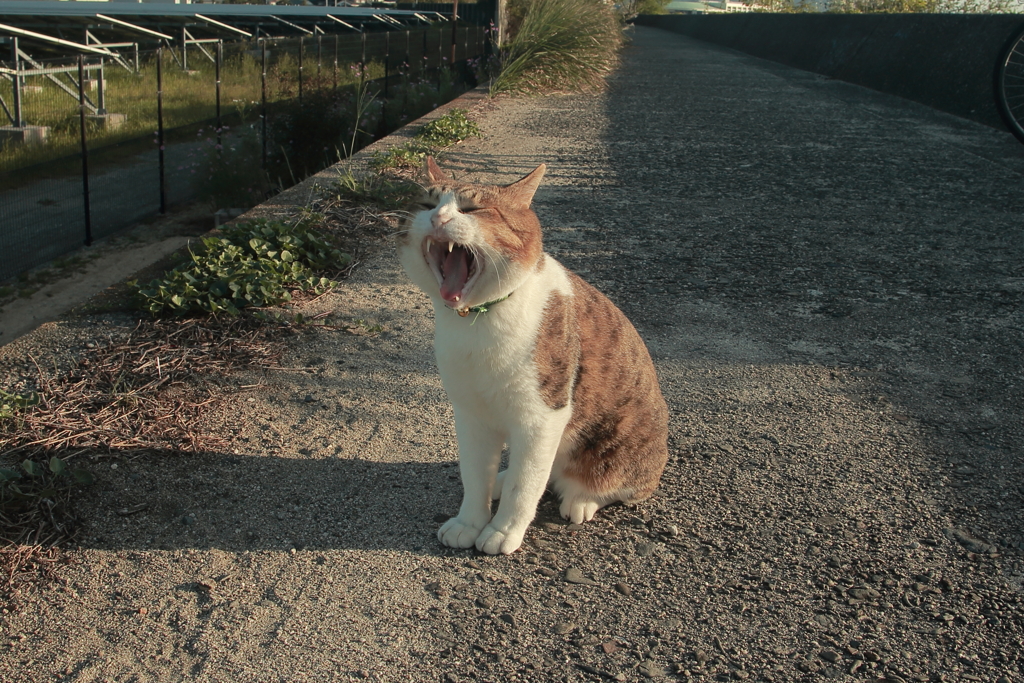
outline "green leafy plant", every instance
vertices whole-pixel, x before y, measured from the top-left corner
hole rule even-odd
[[[11,393],[0,389],[0,419],[7,419],[15,417],[19,410],[35,405],[39,403],[39,396],[35,392],[31,392],[25,395]]]
[[[339,172],[336,185],[334,189],[338,199],[360,203],[367,203],[388,211],[398,210],[405,207],[415,192],[416,186],[411,182],[374,173],[357,176],[352,172],[351,168],[346,167]]]
[[[446,147],[465,140],[471,137],[479,137],[481,133],[478,125],[467,118],[467,111],[463,109],[453,109],[446,114],[425,124],[416,135],[419,140],[432,147]]]
[[[190,259],[147,285],[141,286],[133,282],[144,309],[155,315],[170,313],[177,315],[198,312],[236,316],[244,308],[276,305],[291,300],[291,289],[321,293],[336,285],[333,280],[317,275],[318,272],[342,270],[350,264],[352,257],[335,248],[307,222],[303,221],[290,225],[279,221],[259,220],[225,227],[221,236],[204,237],[202,250],[190,254]]]
[[[446,114],[422,126],[411,141],[382,152],[375,152],[370,161],[371,167],[378,171],[399,168],[417,168],[422,165],[427,155],[472,137],[479,137],[481,133],[477,124],[467,118],[467,110],[453,109]]]
[[[535,92],[595,89],[602,86],[605,77],[617,63],[619,50],[623,42],[621,21],[611,6],[598,0],[524,0],[510,4],[510,15],[522,14],[521,23],[503,50],[501,71],[491,86],[491,93],[514,92],[528,93]]]
[[[426,157],[431,151],[430,147],[424,145],[418,141],[414,140],[384,151],[375,151],[369,162],[370,166],[378,172],[390,169],[409,168],[415,168],[422,165]]]

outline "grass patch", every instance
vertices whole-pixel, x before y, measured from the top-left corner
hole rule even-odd
[[[292,300],[291,290],[309,291],[319,294],[335,286],[334,280],[316,274],[325,271],[339,272],[350,264],[352,257],[335,248],[307,220],[289,224],[278,221],[259,220],[225,227],[221,235],[202,238],[202,249],[191,254],[190,260],[174,268],[163,277],[140,287],[134,282],[142,308],[154,315],[168,314],[181,315],[197,313],[239,315],[242,309],[272,306]]]
[[[623,41],[621,19],[612,7],[599,0],[517,0],[510,4],[510,15],[522,18],[503,51],[501,72],[491,85],[491,94],[506,93],[531,93],[592,90],[603,87],[604,80],[618,62],[618,53]]]
[[[471,137],[479,137],[481,133],[476,123],[468,119],[466,110],[453,108],[450,112],[422,126],[411,141],[382,152],[375,152],[370,161],[371,168],[379,172],[391,169],[409,169],[421,167],[427,155],[465,140]]]

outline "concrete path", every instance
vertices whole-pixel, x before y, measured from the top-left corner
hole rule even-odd
[[[329,311],[367,334],[310,331],[294,338],[280,370],[228,378],[238,391],[208,416],[208,428],[233,440],[227,452],[191,457],[154,453],[96,461],[101,480],[81,501],[86,527],[62,586],[26,596],[0,622],[8,648],[0,662],[2,680],[379,681],[814,680],[1021,681],[1022,555],[1024,260],[1024,148],[1008,135],[912,104],[655,30],[637,30],[620,69],[603,95],[500,100],[475,110],[485,136],[460,146],[445,162],[462,178],[508,183],[545,161],[550,172],[535,201],[549,251],[611,296],[635,322],[652,351],[671,412],[670,461],[658,496],[636,508],[611,507],[580,528],[559,522],[555,501],[544,501],[522,552],[498,559],[440,547],[433,533],[459,502],[453,426],[430,351],[432,313],[386,249],[371,257],[339,293],[319,300],[307,313]],[[97,328],[71,324],[35,335],[36,352],[61,339],[88,340]],[[33,350],[26,340],[5,348],[6,357]]]

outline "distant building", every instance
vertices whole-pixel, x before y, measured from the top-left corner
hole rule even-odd
[[[667,12],[671,13],[692,14],[719,13],[749,12],[762,7],[758,2],[745,3],[732,0],[711,0],[705,1],[683,0],[672,0],[666,7]]]

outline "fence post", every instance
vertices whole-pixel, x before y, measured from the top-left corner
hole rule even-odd
[[[23,120],[22,103],[21,64],[19,52],[19,39],[15,36],[12,40],[12,61],[14,62],[15,74],[12,84],[13,88],[14,124],[14,128],[21,128],[24,124]]]
[[[99,60],[100,69],[99,70],[99,79],[97,84],[98,94],[98,108],[96,113],[100,115],[104,115],[107,113],[105,105],[105,79],[104,60],[101,56]]]
[[[162,93],[162,57],[163,47],[157,49],[157,63],[156,67],[157,83],[158,153],[159,177],[160,214],[165,214],[167,209],[166,202],[165,159],[165,148]]]
[[[333,89],[337,91],[338,83],[338,59],[339,37],[336,33],[334,41],[333,72]]]
[[[188,71],[187,51],[187,29],[182,28],[181,35],[181,48],[182,58],[181,60],[182,70],[186,72]]]
[[[301,109],[303,99],[303,74],[304,36],[299,36],[298,53],[298,102]]]
[[[85,232],[85,246],[92,246],[92,234],[90,200],[88,162],[84,85],[84,56],[78,55],[78,81],[80,136],[81,144],[84,210]]]
[[[385,50],[384,69],[385,67],[384,76],[384,94],[385,107],[389,92],[390,44],[390,30],[385,33]]]
[[[221,69],[223,53],[223,40],[218,40],[215,55],[215,93],[217,144],[219,149],[222,144],[222,126],[221,103]]]
[[[450,65],[453,69],[456,61],[456,47],[457,37],[458,15],[458,0],[454,0],[452,12],[452,33],[451,46]]]
[[[322,35],[318,33],[317,38],[317,89],[318,91],[322,90],[322,81],[321,77],[322,65]]]
[[[267,165],[267,71],[267,54],[266,39],[261,40],[262,50],[261,87],[261,121],[262,155],[262,168],[266,171]]]

